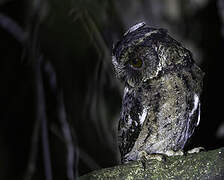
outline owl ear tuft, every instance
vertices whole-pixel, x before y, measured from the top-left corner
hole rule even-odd
[[[136,30],[145,26],[147,24],[145,22],[141,22],[133,26],[126,31],[123,36],[125,36],[130,33]]]

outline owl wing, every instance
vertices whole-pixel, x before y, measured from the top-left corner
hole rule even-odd
[[[188,117],[188,123],[187,138],[190,138],[192,135],[195,129],[195,127],[197,127],[199,125],[200,121],[200,103],[199,94],[198,96],[195,92],[193,96],[192,94],[191,103],[192,105],[191,106]]]
[[[142,119],[145,117],[142,117],[142,113],[143,109],[139,99],[135,97],[133,93],[129,91],[127,87],[126,87],[124,91],[124,94],[122,102],[122,106],[121,117],[119,122],[118,131],[118,139],[119,147],[121,155],[121,160],[123,160],[125,155],[130,152],[134,145],[136,140],[137,139],[142,128]]]

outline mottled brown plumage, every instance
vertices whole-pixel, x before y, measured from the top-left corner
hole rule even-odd
[[[194,131],[195,127],[199,124],[200,118],[200,96],[202,89],[202,82],[204,73],[200,69],[195,63],[189,50],[185,48],[178,42],[172,38],[167,34],[166,30],[147,27],[143,22],[129,29],[113,49],[113,55],[112,60],[116,75],[125,85],[124,93],[122,103],[122,109],[119,124],[118,136],[120,153],[122,162],[126,162],[139,159],[139,152],[144,151],[148,154],[160,153],[163,154],[171,150],[175,151],[182,150]]]

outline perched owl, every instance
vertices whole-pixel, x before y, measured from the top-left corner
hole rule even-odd
[[[166,30],[153,28],[145,25],[145,23],[139,23],[128,30],[117,44],[113,48],[112,61],[116,75],[125,85],[122,103],[122,108],[118,128],[118,139],[122,163],[139,159],[139,152],[144,151],[148,154],[166,154],[166,152],[171,150],[175,152],[183,149],[187,141],[193,133],[196,126],[198,126],[200,119],[200,96],[202,89],[202,83],[204,74],[200,68],[195,64],[190,51],[185,48],[178,42],[169,36]]]

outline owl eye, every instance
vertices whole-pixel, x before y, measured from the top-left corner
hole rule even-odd
[[[130,64],[135,68],[141,68],[143,63],[143,61],[139,58],[134,58],[136,59],[131,59]]]

